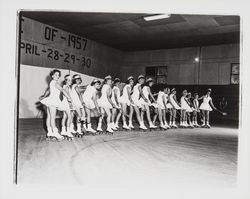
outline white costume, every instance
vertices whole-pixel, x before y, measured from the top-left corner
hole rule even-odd
[[[133,90],[133,94],[131,95],[132,101],[133,99],[134,104],[140,108],[142,108],[142,105],[146,104],[145,103],[145,101],[140,97],[139,86],[140,86],[142,85],[138,83],[134,86]]]
[[[169,95],[167,94],[165,94],[166,100],[166,108],[169,109],[173,108],[173,107],[169,101]]]
[[[89,109],[94,109],[96,107],[92,98],[93,98],[95,93],[96,93],[96,88],[94,86],[88,85],[86,88],[86,89],[82,96],[84,102],[86,107]]]
[[[142,92],[145,97],[148,101],[149,102],[147,102],[141,98],[140,100],[141,100],[142,105],[147,105],[152,106],[156,108],[158,108],[158,104],[154,103],[151,103],[150,99],[149,101],[149,91],[150,87],[146,86],[144,86],[142,90]]]
[[[57,86],[55,86],[57,82],[54,80],[52,80],[49,85],[50,92],[49,96],[41,100],[40,102],[48,107],[49,106],[53,106],[57,108],[60,107],[62,102],[61,103],[60,96],[60,90],[55,87]]]
[[[187,111],[188,112],[192,112],[193,111],[189,105],[186,100],[187,100],[187,98],[183,96],[181,98],[180,105],[181,103],[181,108]]]
[[[164,101],[163,98],[165,98],[165,102],[167,98],[165,93],[163,91],[159,91],[157,99],[158,108],[163,109],[165,109]]]
[[[116,86],[114,86],[112,90],[112,95],[111,99],[114,104],[118,107],[120,107],[120,96],[121,98],[120,93],[120,89]],[[115,92],[116,92],[118,103],[118,105],[115,98]]]
[[[123,103],[128,105],[129,107],[131,104],[131,103],[129,99],[129,95],[127,90],[128,88],[131,92],[131,85],[130,84],[126,84],[123,89],[122,95],[121,96],[119,100],[120,100],[120,103]]]
[[[169,100],[171,104],[169,105],[172,105],[168,107],[174,108],[178,110],[182,108],[176,103],[176,102],[174,98],[174,94],[170,94],[169,99]]]
[[[193,102],[194,106],[194,110],[198,112],[199,112],[199,101],[196,99],[194,99]]]
[[[209,104],[210,99],[211,101],[211,97],[206,95],[207,96],[204,96],[202,104],[200,105],[200,109],[203,110],[208,111],[212,111],[212,109],[210,105]]]
[[[107,94],[107,90],[112,88],[108,85],[106,84],[104,84],[101,91],[102,95],[101,95],[100,99],[97,100],[98,105],[103,108],[107,108],[111,109],[112,107],[112,106],[108,99]]]
[[[78,95],[78,93],[77,93],[75,88],[79,86],[76,84],[75,83],[72,87],[71,98],[72,96],[72,102],[74,107],[79,109],[84,107],[82,105],[82,104]]]
[[[58,109],[63,111],[64,110],[69,110],[73,107],[70,107],[70,103],[69,103],[67,98],[63,95],[63,100],[61,102],[60,107],[58,107]],[[72,90],[71,89],[68,85],[64,85],[63,88],[65,91],[67,87],[68,89],[70,97],[71,95]]]

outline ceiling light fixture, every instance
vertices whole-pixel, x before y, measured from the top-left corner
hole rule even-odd
[[[158,14],[156,15],[155,15],[143,17],[145,21],[150,21],[162,19],[168,18],[172,15],[168,14]]]

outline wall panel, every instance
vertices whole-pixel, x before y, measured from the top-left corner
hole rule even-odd
[[[219,83],[219,73],[218,75],[219,68],[219,64],[217,63],[203,63],[200,69],[200,73],[199,84],[212,85],[218,85]]]

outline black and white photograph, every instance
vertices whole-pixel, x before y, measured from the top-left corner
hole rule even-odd
[[[167,185],[183,185],[234,187],[237,181],[237,160],[240,101],[239,88],[239,67],[240,57],[240,17],[227,15],[197,15],[148,13],[107,13],[24,11],[19,11],[20,26],[19,45],[19,79],[16,184],[37,183],[94,185],[98,184],[119,185],[133,184],[137,186],[143,183],[155,184],[160,181]]]
[[[194,0],[116,1],[112,0],[102,1],[93,0],[54,1],[9,0],[0,2],[0,53],[1,57],[0,78],[0,130],[0,198],[38,199],[63,198],[125,198],[214,199],[248,199],[250,195],[250,178],[249,89],[250,18],[247,1],[206,0],[202,1]]]

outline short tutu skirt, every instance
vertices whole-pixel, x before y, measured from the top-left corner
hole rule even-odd
[[[138,108],[142,108],[143,104],[144,106],[146,102],[142,99],[134,99],[132,98],[133,101],[135,106],[140,107]]]
[[[117,108],[121,108],[120,101],[119,97],[118,100],[118,104],[115,99],[111,98],[112,102],[114,103]]]
[[[41,103],[48,107],[51,106],[52,106],[57,108],[61,106],[61,100],[58,98],[54,98],[50,96],[47,97],[39,101],[41,102]]]
[[[172,108],[179,110],[182,108],[174,101],[173,101],[171,105],[172,105]]]
[[[127,106],[130,106],[131,104],[130,100],[127,98],[121,97],[119,100],[119,102],[123,104],[127,104]]]
[[[151,103],[150,106],[153,106],[155,108],[159,108],[160,106],[156,103]]]
[[[200,110],[211,111],[212,111],[212,110],[211,106],[207,103],[205,103],[203,102],[200,106]]]
[[[172,109],[173,107],[171,103],[167,103],[166,105],[167,109]]]
[[[181,109],[186,110],[188,112],[193,112],[193,109],[186,103],[182,103],[181,105]]]
[[[83,108],[82,104],[79,98],[72,98],[72,103],[73,105],[76,109]]]
[[[97,102],[99,106],[99,107],[104,108],[106,108],[111,109],[112,107],[112,106],[109,101],[101,98],[97,100]]]
[[[96,107],[93,100],[91,100],[83,99],[83,100],[85,104],[86,108],[91,109],[97,108]]]
[[[60,103],[60,104],[58,108],[59,110],[64,111],[68,110],[72,110],[73,108],[73,107],[69,105],[71,104],[67,101],[68,100],[64,98]]]

